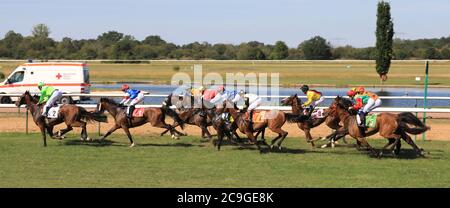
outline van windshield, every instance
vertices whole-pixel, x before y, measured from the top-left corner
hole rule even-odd
[[[22,82],[24,78],[24,71],[19,71],[15,72],[13,75],[12,74],[8,80],[9,83],[13,83]]]

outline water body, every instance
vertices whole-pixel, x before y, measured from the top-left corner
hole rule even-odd
[[[424,89],[418,88],[384,88],[382,92],[380,88],[366,88],[366,90],[373,92],[381,96],[424,96]],[[167,85],[137,84],[129,84],[133,88],[140,89],[151,93],[152,94],[162,94],[166,95],[170,93],[178,94],[181,90],[177,90],[177,86]],[[423,100],[402,100],[398,99],[394,100],[383,99],[383,107],[423,107]],[[316,89],[326,96],[335,96],[339,95],[341,96],[345,95],[349,88],[316,87]],[[428,97],[450,97],[450,88],[428,88]],[[296,93],[300,96],[304,95],[299,88],[289,88],[279,87],[279,95],[284,96],[288,96]],[[428,107],[450,107],[450,100],[428,100]],[[99,88],[115,90],[120,90],[121,84],[93,84],[91,89]],[[151,97],[146,97],[144,101],[147,104],[160,104],[163,100],[163,98]],[[280,99],[269,99],[264,101],[264,105],[277,105],[280,101]],[[259,94],[265,94],[259,92],[268,92],[267,95],[271,94],[270,88],[260,87],[258,93]],[[327,98],[321,106],[329,106],[333,100]],[[246,91],[254,92],[255,88],[249,89],[247,87]],[[304,101],[305,101],[305,98],[300,98]]]

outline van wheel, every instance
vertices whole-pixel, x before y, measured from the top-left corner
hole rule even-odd
[[[73,99],[70,97],[62,97],[60,101],[61,104],[72,104],[73,103]]]
[[[12,101],[10,97],[6,96],[5,97],[1,97],[0,99],[0,103],[3,104],[8,104],[12,103]]]

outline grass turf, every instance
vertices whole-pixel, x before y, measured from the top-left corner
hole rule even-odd
[[[129,148],[127,138],[122,134],[113,135],[106,142],[83,142],[73,139],[78,137],[73,134],[63,141],[49,140],[48,147],[44,148],[39,134],[33,133],[28,135],[21,133],[0,133],[0,187],[450,187],[450,142],[416,142],[430,153],[426,158],[416,158],[410,146],[403,142],[400,158],[387,156],[381,159],[370,158],[365,152],[358,152],[353,146],[342,145],[334,149],[312,149],[305,143],[303,138],[287,138],[284,144],[285,150],[261,154],[252,146],[224,146],[221,151],[215,151],[211,143],[201,143],[197,137],[184,137],[180,140],[173,140],[168,137],[136,137],[137,148]],[[370,140],[371,145],[380,148],[385,144],[385,140]]]

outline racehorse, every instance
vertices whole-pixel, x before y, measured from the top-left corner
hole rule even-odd
[[[315,119],[309,118],[311,119],[306,119],[302,116],[296,117],[290,117],[287,122],[296,122],[299,128],[305,133],[305,137],[306,141],[311,143],[312,147],[315,147],[314,142],[315,141],[312,137],[310,131],[311,129],[316,127],[325,122],[328,127],[335,130],[341,128],[339,117],[329,116],[327,108],[324,112],[324,117]],[[281,101],[282,105],[287,105],[292,106],[292,114],[297,115],[303,115],[303,108],[301,104],[301,100],[298,98],[297,94],[294,94],[287,98],[286,98]],[[332,138],[336,137],[336,133],[332,133],[331,135],[327,136],[327,138]]]
[[[278,136],[274,138],[271,142],[270,148],[273,148],[277,141],[281,138],[281,142],[289,133],[280,128],[285,124],[286,120],[285,113],[277,110],[260,111],[259,113],[263,112],[266,116],[259,122],[254,121],[253,128],[250,129],[249,120],[245,118],[245,110],[241,111],[237,110],[235,105],[227,101],[226,106],[225,112],[229,112],[233,118],[235,123],[237,127],[242,133],[247,135],[248,139],[250,140],[250,144],[257,144],[258,150],[262,151],[259,143],[253,133],[262,132],[264,133],[264,128],[269,128],[273,132],[278,134]],[[281,143],[278,143],[278,148],[281,149]],[[265,142],[263,136],[263,144],[268,145]]]
[[[165,115],[171,116],[174,120],[180,124],[182,129],[184,128],[184,123],[174,111],[170,109],[171,103],[168,103],[160,108],[145,108],[142,117],[134,117],[130,119],[126,117],[126,109],[118,105],[114,100],[107,98],[101,98],[99,103],[97,105],[97,111],[102,114],[105,110],[108,111],[115,120],[115,124],[100,140],[104,139],[116,130],[122,128],[127,135],[130,142],[130,147],[134,147],[135,144],[130,133],[129,128],[132,128],[140,126],[144,124],[149,123],[153,126],[163,128],[169,130],[173,138],[178,139],[174,132],[181,133],[174,129],[174,127],[165,123]],[[170,99],[166,99],[166,101],[170,102]]]
[[[202,131],[201,135],[203,139],[206,135],[209,140],[213,137],[212,136],[207,127],[213,125],[212,118],[207,115],[206,110],[202,104],[201,108],[198,106],[194,106],[194,102],[199,100],[195,100],[194,96],[184,96],[182,100],[176,101],[178,102],[173,104],[177,107],[178,115],[183,122],[190,125],[194,125],[200,127]],[[186,102],[186,101],[190,101],[186,98],[191,98],[191,103],[189,107],[182,104]],[[179,96],[171,96],[171,100],[176,100]],[[168,132],[168,130],[166,130],[161,133],[161,136]],[[179,126],[179,123],[175,122],[174,127]]]
[[[87,134],[86,127],[86,121],[107,122],[107,117],[94,112],[89,112],[85,109],[81,107],[74,105],[67,104],[60,106],[60,110],[57,118],[48,119],[41,115],[42,108],[37,104],[38,101],[27,91],[14,103],[18,107],[21,105],[25,104],[32,114],[33,120],[40,130],[42,134],[42,137],[44,142],[44,146],[47,146],[46,139],[46,132],[54,139],[62,139],[62,136],[73,129],[73,127],[82,127],[81,136],[81,140],[90,140]],[[54,126],[64,122],[68,127],[59,131],[55,137],[53,131]]]
[[[400,148],[400,139],[404,140],[413,147],[414,151],[420,156],[424,156],[424,150],[418,147],[407,133],[414,134],[420,134],[430,129],[431,128],[425,125],[416,117],[411,112],[406,112],[398,114],[386,113],[381,113],[377,116],[375,127],[370,127],[366,130],[362,130],[358,127],[355,112],[351,112],[347,109],[352,106],[352,102],[348,99],[344,98],[338,96],[333,103],[333,107],[330,111],[330,115],[337,116],[345,125],[336,131],[339,133],[348,131],[349,135],[361,142],[361,144],[369,148],[374,156],[381,157],[383,149],[389,148],[395,155],[398,155]],[[369,145],[365,138],[366,136],[370,136],[378,132],[383,137],[390,141],[383,147],[379,153]],[[393,150],[395,145],[396,150]]]

